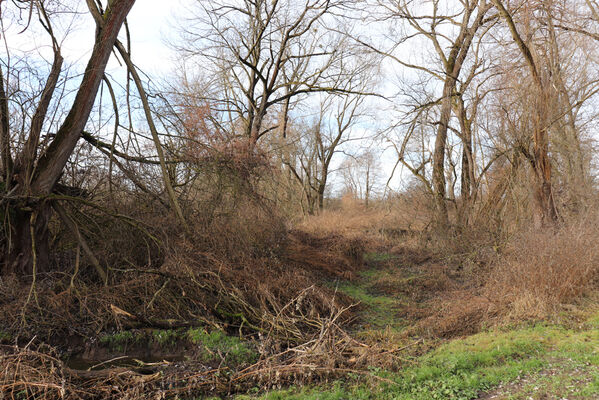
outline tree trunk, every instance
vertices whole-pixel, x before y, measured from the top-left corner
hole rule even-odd
[[[548,101],[546,84],[542,79],[530,48],[519,33],[511,15],[500,0],[491,0],[501,15],[506,20],[514,41],[518,46],[528,66],[537,91],[536,118],[536,125],[533,133],[534,151],[533,167],[536,179],[534,195],[536,204],[536,212],[534,216],[535,225],[539,227],[556,224],[558,217],[553,198],[551,180],[551,165],[548,152],[548,133],[549,119],[548,114],[550,105]]]
[[[256,114],[253,119],[251,124],[249,141],[248,146],[248,151],[250,155],[254,154],[257,144],[257,143],[260,138],[260,134],[262,127],[262,123],[265,115],[265,111],[261,108]]]
[[[473,158],[472,129],[471,121],[468,119],[462,97],[458,101],[457,112],[460,122],[462,146],[461,173],[460,193],[461,201],[461,205],[458,210],[458,221],[461,226],[467,226],[469,219],[469,210],[472,199],[472,188],[474,184]]]
[[[447,207],[445,202],[446,192],[445,167],[445,153],[447,137],[447,133],[451,114],[453,88],[455,87],[455,81],[452,77],[448,77],[444,86],[440,119],[438,128],[435,140],[435,144],[433,158],[433,175],[432,177],[435,200],[437,224],[441,227],[447,227],[449,223]]]
[[[37,160],[27,156],[38,152],[28,151],[27,146],[22,147],[18,159],[23,160],[22,170],[25,171],[35,164],[35,172],[31,179],[31,185],[19,185],[14,197],[26,199],[28,204],[14,202],[10,204],[9,212],[14,218],[14,223],[10,228],[9,247],[3,256],[3,272],[24,275],[47,271],[49,267],[48,223],[51,215],[51,207],[47,202],[38,200],[53,192],[68,160],[74,151],[91,113],[104,72],[119,32],[135,0],[110,0],[106,11],[102,15],[93,2],[88,2],[88,6],[96,22],[98,28],[93,49],[71,108],[50,144]],[[2,138],[6,128],[2,122],[7,112],[2,105],[0,124]],[[41,117],[33,126],[44,126]],[[10,176],[6,180],[7,187],[11,185]],[[36,132],[32,130],[33,140],[36,141]],[[2,140],[0,146],[7,144]],[[6,97],[0,93],[0,98]]]
[[[365,190],[365,207],[367,208],[369,207],[370,189],[370,165],[367,165],[366,175]]]
[[[319,212],[322,212],[324,208],[324,198],[325,186],[324,184],[320,184],[318,188],[318,206]]]
[[[535,130],[534,139],[534,166],[536,178],[535,198],[536,202],[537,214],[535,217],[535,225],[539,227],[554,225],[557,221],[558,217],[552,193],[551,172],[551,165],[548,154],[548,136],[545,128]]]
[[[3,274],[32,275],[35,273],[46,272],[50,270],[49,255],[49,233],[48,224],[51,214],[51,209],[45,202],[38,205],[26,208],[16,209],[14,215],[11,230],[13,236],[11,242],[12,246],[8,254],[8,259],[5,261]]]

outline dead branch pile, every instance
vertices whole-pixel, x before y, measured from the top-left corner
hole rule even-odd
[[[229,394],[242,392],[254,387],[269,389],[294,384],[320,382],[335,379],[350,373],[368,379],[385,380],[370,373],[367,368],[387,363],[389,358],[399,358],[398,353],[410,346],[384,351],[375,346],[369,346],[354,339],[342,327],[343,317],[349,308],[335,308],[331,306],[330,315],[313,322],[320,328],[309,341],[274,353],[267,346],[277,339],[269,336],[261,339],[261,359],[251,366],[235,371],[223,366],[211,368],[196,361],[173,363],[165,362],[145,365],[139,368],[114,367],[101,370],[76,370],[69,368],[58,358],[56,350],[46,345],[0,346],[0,391],[9,398],[18,394],[19,398],[54,399],[148,399],[171,398],[175,396],[189,397],[207,394]],[[297,305],[298,298],[286,305]]]

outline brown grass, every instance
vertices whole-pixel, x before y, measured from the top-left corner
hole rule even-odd
[[[361,202],[346,195],[340,202],[338,206],[330,209],[326,209],[317,215],[306,217],[295,225],[296,229],[311,235],[319,237],[333,236],[346,238],[350,241],[362,241],[367,251],[375,251],[387,249],[400,242],[404,247],[409,244],[412,248],[414,244],[419,245],[418,240],[426,225],[425,220],[416,208],[410,208],[404,199],[382,203],[374,203],[368,208]]]
[[[597,217],[589,214],[586,218],[568,222],[554,229],[530,230],[515,235],[501,248],[496,248],[496,254],[491,262],[486,261],[470,270],[462,268],[457,275],[449,277],[452,285],[446,284],[446,290],[431,288],[437,293],[421,316],[422,320],[416,325],[415,330],[428,335],[446,337],[459,336],[475,333],[485,325],[490,325],[554,319],[565,309],[586,304],[585,300],[596,291],[599,281],[599,249],[596,245],[596,239],[599,235]],[[464,263],[472,261],[462,257]]]
[[[508,308],[508,317],[513,320],[532,318],[545,318],[559,310],[561,305],[575,303],[596,287],[596,280],[599,269],[599,247],[595,244],[599,234],[596,217],[590,217],[581,222],[574,222],[561,227],[557,231],[547,230],[523,232],[510,241],[497,261],[486,286],[484,292],[499,305]]]

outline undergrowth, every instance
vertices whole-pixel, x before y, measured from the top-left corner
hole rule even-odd
[[[100,336],[99,343],[114,352],[124,352],[135,345],[145,347],[155,345],[162,348],[189,347],[199,349],[196,356],[199,360],[209,363],[216,361],[225,361],[229,365],[251,364],[257,360],[258,354],[254,348],[247,342],[235,336],[230,336],[220,330],[213,330],[209,332],[204,328],[190,328],[186,329],[166,329],[162,330],[156,329],[149,331],[134,330],[122,331]]]
[[[496,330],[485,332],[463,339],[455,340],[442,346],[430,353],[414,360],[413,365],[397,373],[390,373],[376,370],[372,371],[372,378],[366,379],[337,381],[334,385],[308,388],[292,388],[287,390],[269,393],[261,397],[268,400],[289,399],[323,400],[344,399],[448,399],[465,400],[476,399],[483,393],[501,384],[513,381],[526,376],[533,377],[552,366],[555,360],[569,360],[565,364],[571,367],[580,366],[599,365],[599,354],[595,351],[599,343],[599,330],[595,329],[578,331],[565,329],[558,326],[539,325],[534,327],[508,331]],[[577,392],[587,396],[599,395],[598,379],[594,378],[587,381],[587,385]],[[237,399],[249,398],[241,396]]]

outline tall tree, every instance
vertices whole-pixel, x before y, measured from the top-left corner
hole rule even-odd
[[[384,9],[384,19],[392,18],[406,23],[406,31],[393,46],[391,50],[381,50],[380,46],[368,45],[376,51],[385,54],[401,66],[433,78],[440,83],[442,89],[440,98],[418,106],[415,121],[422,117],[425,109],[435,106],[440,107],[437,118],[432,161],[432,176],[430,188],[432,190],[436,207],[436,222],[441,227],[448,227],[449,221],[446,200],[447,195],[446,168],[445,169],[448,135],[451,120],[457,94],[457,87],[466,61],[471,51],[472,44],[480,28],[494,18],[486,18],[491,6],[486,0],[471,0],[456,2],[453,7],[445,2],[437,0],[416,2],[402,0],[391,3],[380,1],[377,4]],[[395,50],[406,41],[416,37],[426,39],[431,44],[437,58],[434,66],[409,62],[406,57],[395,54]],[[410,169],[420,179],[426,181],[422,166]],[[465,141],[464,146],[469,147],[467,131],[460,135]],[[400,161],[405,164],[403,146],[399,151]]]
[[[2,198],[6,208],[9,228],[7,232],[2,271],[6,273],[29,274],[47,269],[49,253],[48,242],[48,222],[51,215],[51,203],[48,197],[56,190],[62,173],[82,134],[92,110],[100,84],[118,34],[136,0],[110,0],[104,10],[100,10],[93,1],[87,1],[88,9],[96,23],[96,32],[92,50],[80,84],[69,111],[47,146],[42,146],[41,135],[47,116],[49,104],[56,94],[57,83],[61,75],[63,59],[59,42],[54,34],[51,15],[47,12],[45,2],[31,0],[18,2],[28,6],[30,15],[36,17],[51,40],[54,59],[45,84],[28,127],[28,132],[20,132],[26,139],[22,142],[13,142],[12,137],[8,102],[12,100],[4,78],[0,79],[0,147],[2,154]],[[10,7],[8,2],[4,7]],[[9,69],[6,74],[12,74]],[[1,77],[5,71],[0,71]]]
[[[550,125],[550,106],[549,99],[552,88],[544,78],[530,47],[520,33],[510,11],[506,8],[501,0],[491,0],[509,28],[511,35],[528,67],[533,83],[537,100],[535,107],[536,114],[533,126],[532,138],[534,146],[531,163],[534,171],[536,180],[535,197],[537,214],[535,222],[539,225],[554,224],[558,218],[557,212],[552,191],[552,169],[549,154],[549,143],[548,132]]]
[[[179,49],[189,66],[202,65],[202,71],[207,72],[210,83],[203,95],[207,104],[214,108],[213,114],[223,114],[232,131],[246,138],[251,151],[262,136],[276,129],[265,123],[267,114],[278,106],[288,111],[290,100],[305,94],[317,92],[343,92],[337,85],[347,73],[340,65],[351,55],[343,43],[345,39],[327,25],[334,23],[334,14],[343,4],[343,0],[311,0],[303,2],[288,0],[262,0],[250,1],[216,0],[198,0],[199,13],[183,29],[184,42]],[[283,124],[287,117],[285,112],[278,124]]]
[[[365,87],[372,84],[372,79],[366,79],[370,64],[364,64],[361,74],[339,86],[347,92],[355,92],[355,94],[338,95],[334,94],[323,94],[316,117],[312,124],[299,133],[299,140],[293,137],[287,139],[288,145],[294,148],[295,157],[291,160],[284,158],[283,163],[291,170],[292,174],[304,189],[304,193],[308,204],[308,213],[312,214],[317,210],[322,211],[324,207],[324,198],[332,171],[334,157],[342,151],[343,145],[352,140],[358,139],[358,137],[352,137],[352,132],[358,124],[365,121],[366,113],[365,108],[366,96],[360,93],[364,91]]]

